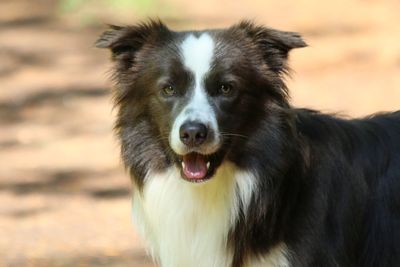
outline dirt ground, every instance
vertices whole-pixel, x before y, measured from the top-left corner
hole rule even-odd
[[[93,48],[93,42],[105,27],[100,23],[82,23],[76,13],[59,14],[55,0],[0,0],[0,267],[87,266],[109,266],[113,267],[152,266],[131,223],[130,212],[130,185],[118,158],[119,148],[112,134],[113,111],[110,98],[108,76],[108,52]],[[351,0],[325,1],[255,1],[250,4],[243,1],[196,1],[173,0],[161,2],[146,14],[99,12],[99,21],[106,23],[133,23],[141,17],[158,15],[175,29],[227,26],[241,18],[250,18],[277,28],[300,31],[311,47],[292,52],[291,62],[294,72],[288,81],[294,105],[356,116],[362,116],[375,111],[400,109],[400,15],[400,1]]]

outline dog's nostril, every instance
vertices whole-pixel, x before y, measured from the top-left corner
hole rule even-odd
[[[188,139],[189,138],[189,134],[187,132],[183,132],[185,133],[181,134],[181,139]]]
[[[183,143],[189,146],[196,146],[200,145],[206,141],[208,132],[207,126],[201,123],[195,122],[188,122],[183,124],[180,128],[180,138]]]
[[[201,132],[200,132],[196,134],[195,138],[198,139],[202,139],[206,137],[205,133]]]

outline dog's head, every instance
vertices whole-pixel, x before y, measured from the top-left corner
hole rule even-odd
[[[176,163],[181,170],[182,178],[192,182],[201,182],[211,178],[220,165],[228,156],[233,147],[247,141],[260,120],[266,117],[271,110],[288,107],[287,92],[282,77],[287,71],[287,59],[290,49],[307,46],[297,33],[280,31],[255,25],[250,22],[245,21],[226,29],[177,32],[169,29],[157,20],[135,26],[121,27],[113,26],[101,35],[96,44],[98,48],[110,48],[115,66],[114,78],[116,83],[115,98],[119,113],[117,123],[117,128],[120,135],[125,163],[132,168],[135,175],[144,175],[149,168],[164,168]]]

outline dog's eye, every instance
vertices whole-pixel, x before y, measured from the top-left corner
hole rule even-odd
[[[175,95],[176,92],[174,87],[171,85],[167,85],[162,88],[163,92],[166,96],[171,96]]]
[[[220,89],[219,89],[222,94],[225,95],[229,95],[232,91],[233,88],[232,85],[228,84],[221,84],[220,87]]]

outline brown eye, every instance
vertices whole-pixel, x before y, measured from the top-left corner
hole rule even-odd
[[[224,95],[229,95],[232,91],[233,87],[232,89],[232,85],[228,84],[221,84],[220,87],[220,92]]]
[[[175,95],[176,92],[173,86],[169,85],[166,86],[162,88],[164,89],[162,89],[164,94],[167,96],[171,96]]]

